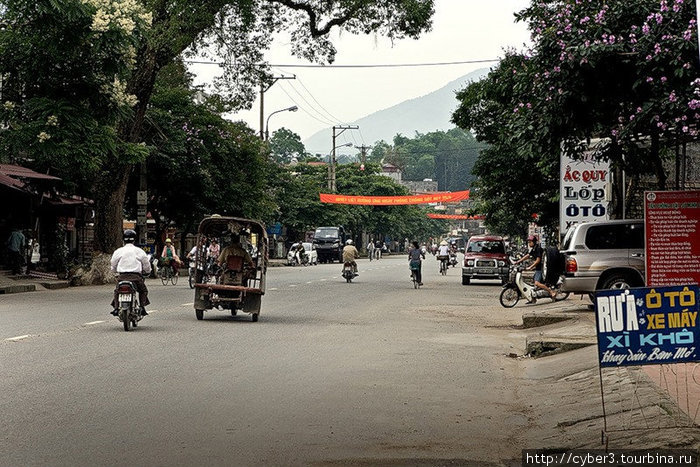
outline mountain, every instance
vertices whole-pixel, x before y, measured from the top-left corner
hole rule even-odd
[[[445,131],[455,126],[450,121],[452,112],[456,109],[458,103],[455,97],[455,92],[462,89],[470,82],[479,80],[487,75],[489,69],[483,68],[470,73],[447,84],[441,88],[426,95],[405,101],[383,110],[378,111],[348,124],[360,126],[365,144],[371,145],[380,140],[384,140],[391,143],[395,135],[399,133],[410,138],[414,136],[415,132],[426,133],[438,130]],[[332,128],[327,128],[316,133],[303,141],[306,149],[310,154],[325,153],[328,149],[329,143],[332,139]],[[339,152],[344,152],[342,147]]]

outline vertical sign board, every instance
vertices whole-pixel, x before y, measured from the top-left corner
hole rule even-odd
[[[609,161],[596,161],[594,157],[594,151],[585,151],[583,159],[573,159],[562,151],[560,162],[560,234],[564,235],[571,226],[581,222],[609,219],[607,204],[607,191],[610,180]]]
[[[656,286],[700,284],[700,191],[650,191],[645,193],[645,231],[646,253],[646,282],[648,286]]]
[[[700,293],[697,285],[683,286],[603,290],[596,294],[595,303],[599,361],[600,367],[612,367],[696,362],[700,360],[700,324],[698,316]]]

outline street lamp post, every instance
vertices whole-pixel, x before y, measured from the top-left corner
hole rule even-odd
[[[265,141],[269,141],[269,121],[271,116],[277,113],[283,112],[286,111],[296,112],[299,108],[295,105],[290,107],[272,112],[267,118],[266,122],[265,131]]]

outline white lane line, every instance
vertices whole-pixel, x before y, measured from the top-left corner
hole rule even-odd
[[[337,279],[338,277],[339,276],[336,276],[332,277],[332,279]]]
[[[306,284],[312,284],[313,282],[314,281],[310,281],[306,282]]]
[[[18,336],[10,338],[4,339],[7,341],[9,341],[16,342],[30,337],[30,335],[21,335],[23,336]]]
[[[85,323],[84,322],[83,326],[86,326],[98,324],[106,322],[107,321],[101,320],[100,321],[96,321]]]
[[[297,285],[295,284],[290,284],[289,287],[297,287]]]
[[[325,278],[321,279],[321,281],[328,281],[326,280],[328,279]]]
[[[187,306],[193,306],[194,304],[194,302],[189,303],[182,304],[180,305],[184,307]]]
[[[267,290],[274,291],[278,290],[278,288],[270,288]]]

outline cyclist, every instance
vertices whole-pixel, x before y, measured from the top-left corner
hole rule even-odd
[[[440,261],[440,271],[442,271],[443,266],[446,270],[448,268],[448,264],[450,252],[450,248],[446,240],[442,240],[439,245],[437,253],[437,260]]]
[[[176,254],[175,249],[170,238],[167,238],[163,249],[161,255],[161,257],[163,264],[171,266],[173,271],[173,275],[177,275],[179,270],[179,266],[181,263],[180,257]]]
[[[422,259],[425,259],[425,252],[420,247],[417,241],[413,241],[412,246],[414,247],[409,250],[408,255],[409,264],[412,270],[416,265],[415,273],[418,284],[422,286],[422,276],[421,271]],[[413,277],[413,275],[410,276]]]

